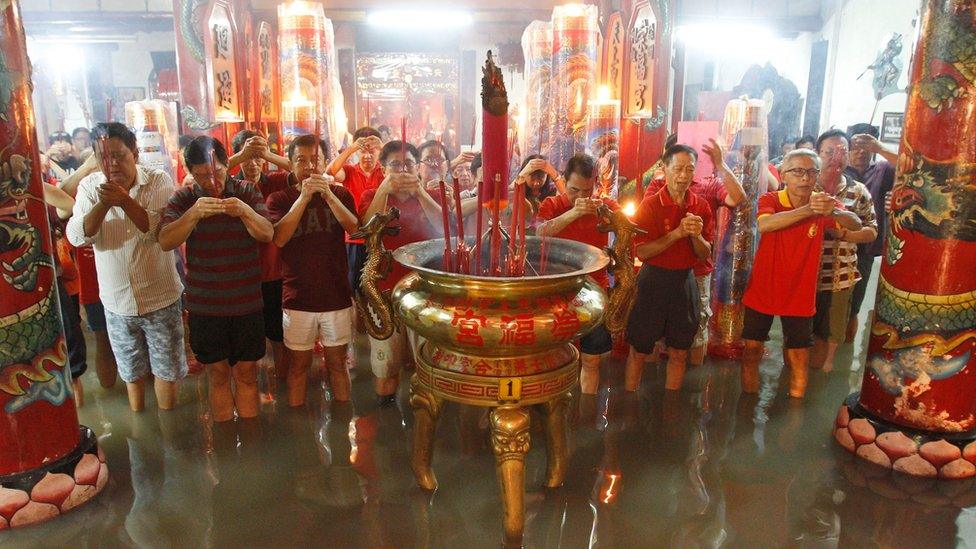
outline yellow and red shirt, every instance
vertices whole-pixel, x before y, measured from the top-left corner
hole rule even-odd
[[[817,284],[825,229],[836,226],[836,222],[829,216],[814,215],[786,228],[762,234],[754,259],[750,278],[743,300],[743,304],[760,313],[776,316],[809,317],[814,315]],[[758,218],[795,209],[785,189],[777,192],[769,192],[760,197],[758,204]]]

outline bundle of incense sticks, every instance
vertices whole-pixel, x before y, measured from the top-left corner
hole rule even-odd
[[[108,150],[108,138],[107,133],[103,133],[97,138],[97,142],[103,171],[107,182],[110,180],[110,158]]]
[[[452,259],[450,227],[448,209],[448,204],[445,187],[445,183],[442,179],[439,183],[439,190],[441,207],[444,241],[443,269],[447,271],[453,271]]]
[[[316,139],[313,157],[313,172],[317,174],[319,166],[319,161],[318,157],[320,149],[321,135],[320,137],[321,129],[321,121],[317,109],[314,124],[314,135]]]
[[[477,183],[477,203],[476,218],[475,241],[475,274],[482,275],[481,268],[482,244],[483,236],[483,214],[485,206],[484,201],[484,182],[480,180]]]
[[[106,119],[108,123],[113,121],[112,111],[113,103],[113,98],[106,98]]]
[[[456,238],[457,242],[456,247],[456,259],[455,257],[456,272],[464,274],[468,274],[470,268],[467,248],[464,231],[464,220],[462,212],[460,189],[460,184],[456,179],[453,183],[453,196],[455,207],[457,230]]]
[[[406,133],[406,116],[401,116],[401,154],[402,158],[401,161],[404,162],[406,161],[406,146],[407,142]]]
[[[211,178],[212,180],[213,190],[215,193],[218,187],[217,180],[217,163],[214,148],[212,147],[209,155],[210,159],[211,171]]]

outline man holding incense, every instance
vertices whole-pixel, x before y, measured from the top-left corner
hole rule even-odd
[[[322,344],[331,391],[336,401],[350,400],[351,383],[346,365],[347,346],[351,339],[352,295],[349,283],[345,236],[358,230],[359,220],[356,216],[354,199],[347,189],[336,184],[331,176],[321,174],[321,162],[327,155],[326,144],[315,135],[303,135],[294,139],[287,149],[292,168],[288,178],[290,186],[269,196],[267,201],[269,216],[275,223],[273,242],[279,247],[283,282],[283,328],[284,342],[289,354],[288,389],[288,404],[294,408],[305,404],[307,380],[316,340]]]
[[[558,237],[585,243],[601,249],[607,247],[609,233],[600,231],[597,227],[599,221],[597,210],[602,204],[614,211],[621,209],[616,202],[608,198],[598,198],[593,196],[597,173],[593,158],[584,154],[577,154],[568,161],[564,174],[566,191],[544,199],[539,207],[538,216],[541,222],[537,230],[538,235],[544,237]],[[612,350],[612,339],[604,324],[600,325],[580,340],[580,361],[581,365],[580,382],[582,394],[596,394],[599,387],[599,372],[602,355]],[[609,289],[609,277],[605,269],[591,275],[604,289]],[[518,184],[529,184],[529,174],[519,176]]]
[[[365,191],[361,198],[359,209],[361,220],[366,224],[376,213],[384,213],[394,206],[400,211],[399,219],[394,220],[387,226],[400,228],[396,235],[386,234],[383,239],[384,246],[389,252],[410,243],[442,237],[442,229],[438,229],[442,219],[441,207],[433,195],[423,188],[418,172],[419,152],[415,146],[399,141],[391,141],[382,148],[379,158],[386,177],[378,188]],[[400,371],[407,346],[406,331],[397,331],[387,340],[378,340],[370,337],[370,364],[375,377],[375,389],[380,406],[387,406],[395,403]],[[389,292],[409,271],[397,262],[393,262],[391,272],[380,284],[380,291]]]

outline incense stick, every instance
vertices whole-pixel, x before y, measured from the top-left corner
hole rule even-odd
[[[444,239],[443,269],[448,272],[452,271],[450,235],[450,230],[449,215],[447,210],[448,204],[445,187],[445,183],[442,179],[439,183],[439,191],[440,197]]]
[[[483,227],[484,195],[484,181],[478,181],[477,186],[477,201],[475,243],[475,274],[481,275],[481,267],[482,245],[483,235],[482,231]]]

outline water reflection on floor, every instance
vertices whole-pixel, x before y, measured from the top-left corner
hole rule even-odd
[[[712,360],[690,371],[682,392],[664,392],[662,367],[649,363],[641,390],[629,399],[622,391],[622,364],[615,360],[606,369],[600,395],[577,401],[571,466],[565,486],[552,492],[541,489],[545,471],[543,438],[535,427],[528,462],[525,544],[529,547],[835,547],[953,547],[976,541],[976,491],[972,482],[942,483],[895,478],[854,461],[834,444],[829,434],[838,405],[860,381],[860,373],[843,366],[829,375],[813,372],[806,400],[789,399],[780,380],[780,349],[773,344],[762,367],[763,389],[759,396],[740,395],[736,363]],[[432,498],[415,487],[408,464],[412,419],[405,406],[380,409],[373,403],[370,374],[362,364],[357,370],[353,405],[336,405],[316,383],[307,410],[293,410],[268,399],[258,420],[214,426],[208,419],[203,375],[183,383],[177,412],[130,414],[122,387],[103,392],[88,375],[88,403],[81,412],[82,421],[97,431],[111,467],[111,480],[104,493],[84,507],[49,523],[0,535],[0,547],[388,547],[487,548],[499,545],[501,512],[482,412],[448,405],[441,420],[434,461],[441,488]],[[842,348],[838,362],[848,365],[860,342]]]

